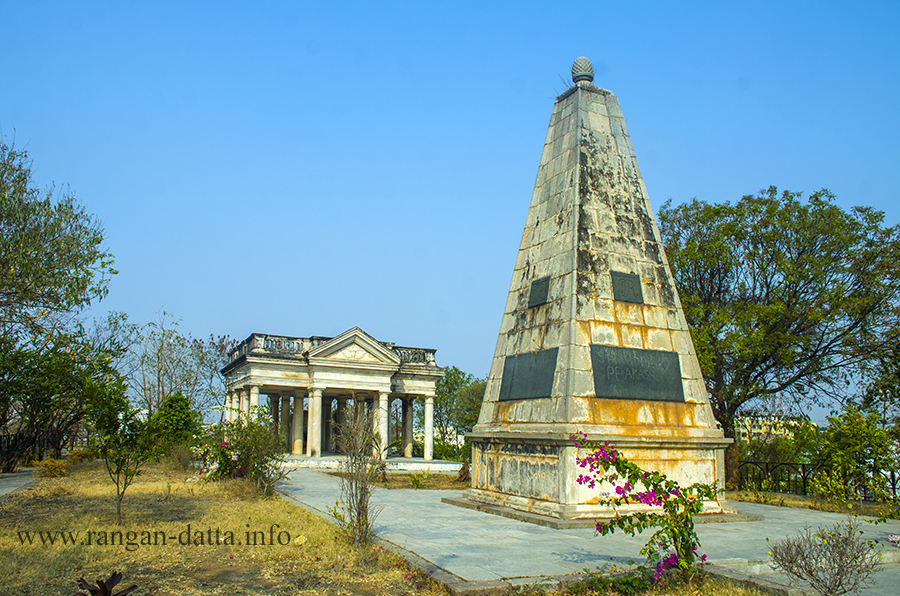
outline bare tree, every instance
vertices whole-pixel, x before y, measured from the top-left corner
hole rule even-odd
[[[347,411],[347,420],[339,426],[338,442],[340,449],[347,459],[342,463],[341,490],[341,499],[336,507],[335,516],[344,525],[354,545],[369,542],[374,536],[374,521],[379,510],[370,504],[370,498],[374,488],[374,482],[381,463],[380,456],[381,450],[379,437],[375,434],[364,407],[355,404]]]
[[[199,378],[198,392],[194,397],[195,407],[202,412],[221,406],[223,407],[222,413],[224,414],[225,380],[221,370],[229,361],[229,354],[238,342],[227,335],[217,336],[211,334],[207,340],[192,339],[192,345],[197,361],[197,370]]]
[[[201,384],[200,366],[198,362],[196,351],[190,338],[182,335],[178,329],[180,322],[174,319],[171,314],[163,310],[159,314],[157,320],[146,325],[141,330],[139,339],[133,344],[127,369],[127,376],[129,383],[129,393],[134,401],[150,418],[168,396],[177,393],[190,397],[195,409],[199,409],[195,397],[198,388]]]

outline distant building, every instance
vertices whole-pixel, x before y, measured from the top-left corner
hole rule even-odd
[[[816,423],[804,418],[774,414],[750,415],[736,417],[736,430],[739,440],[743,442],[758,441],[767,442],[780,437],[792,436],[795,428],[806,424],[818,427]]]

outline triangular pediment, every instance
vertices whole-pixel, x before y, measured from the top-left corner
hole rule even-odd
[[[355,327],[347,331],[310,351],[309,356],[311,358],[350,362],[381,364],[400,364],[399,357],[393,352],[358,327]]]

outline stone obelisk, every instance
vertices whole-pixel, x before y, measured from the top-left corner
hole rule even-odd
[[[579,430],[595,441],[608,441],[645,469],[658,470],[683,483],[723,481],[723,449],[728,443],[713,416],[690,335],[618,100],[613,94],[592,84],[593,68],[583,56],[572,65],[573,85],[557,98],[552,113],[499,334],[479,420],[469,437],[473,447],[472,484],[463,499],[564,520],[613,515],[600,493],[575,484],[577,451],[569,437]],[[721,512],[718,502],[709,502],[706,511]]]

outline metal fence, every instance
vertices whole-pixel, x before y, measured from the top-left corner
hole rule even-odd
[[[802,495],[810,495],[812,482],[820,474],[828,474],[831,470],[822,464],[777,462],[741,461],[739,465],[740,481],[740,490],[755,490]],[[885,489],[897,499],[900,481],[900,476],[893,470],[876,472],[885,480]],[[871,486],[876,483],[867,483],[862,496],[863,500],[874,500],[874,496],[871,491]]]

